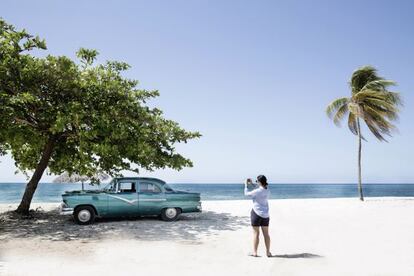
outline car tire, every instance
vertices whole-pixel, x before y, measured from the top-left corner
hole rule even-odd
[[[94,222],[96,216],[94,208],[93,208],[90,206],[81,206],[76,208],[74,214],[74,218],[77,224],[82,225],[86,225],[90,224]]]
[[[161,215],[162,220],[167,221],[173,221],[177,220],[180,214],[181,214],[181,210],[178,208],[170,207],[162,210]]]

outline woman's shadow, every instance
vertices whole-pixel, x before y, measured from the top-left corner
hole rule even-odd
[[[315,254],[309,253],[300,253],[296,254],[280,254],[270,256],[273,258],[319,258],[323,257],[323,256]]]

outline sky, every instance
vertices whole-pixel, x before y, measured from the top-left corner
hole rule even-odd
[[[201,131],[204,137],[176,147],[179,152],[193,160],[194,166],[177,172],[169,169],[150,172],[142,171],[141,176],[155,176],[174,183],[236,183],[264,173],[271,183],[355,183],[357,179],[357,140],[345,125],[339,129],[326,117],[325,108],[333,99],[350,95],[348,82],[353,71],[363,65],[375,66],[381,75],[398,83],[394,90],[401,92],[404,103],[397,126],[399,130],[386,144],[376,141],[372,135],[366,134],[368,141],[363,143],[363,181],[373,183],[414,183],[414,125],[412,121],[414,114],[414,53],[413,18],[414,1],[291,1],[109,1],[28,1],[2,0],[0,16],[8,22],[46,39],[48,48],[47,53],[75,57],[75,52],[81,47],[97,49],[100,53],[99,61],[118,60],[128,62],[132,67],[125,75],[140,81],[140,88],[159,90],[161,95],[150,103],[164,110],[165,117],[178,121],[185,129]],[[0,160],[0,182],[25,182],[27,177],[17,173],[11,156],[2,156]],[[44,176],[41,182],[50,182],[55,176]],[[125,175],[135,175],[126,171]]]

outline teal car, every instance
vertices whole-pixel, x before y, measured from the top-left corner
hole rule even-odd
[[[74,191],[67,191],[62,195],[63,201],[60,210],[62,215],[72,215],[77,223],[83,225],[93,223],[96,217],[109,218],[127,217],[148,216],[159,216],[166,221],[173,221],[177,219],[181,213],[201,212],[201,207],[200,194],[174,190],[165,182],[159,179],[142,177],[128,177],[123,178],[115,178],[104,188],[100,190]]]

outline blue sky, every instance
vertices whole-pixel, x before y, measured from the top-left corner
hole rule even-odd
[[[178,172],[166,170],[142,174],[157,176],[171,182],[239,182],[246,177],[264,174],[274,183],[332,183],[355,182],[357,169],[357,140],[346,127],[338,128],[329,121],[324,112],[326,105],[335,98],[349,95],[348,81],[353,70],[360,66],[368,64],[375,66],[384,77],[397,81],[405,103],[398,126],[399,132],[387,143],[378,142],[368,134],[368,142],[363,144],[363,178],[365,182],[414,182],[413,166],[414,162],[414,127],[412,120],[414,113],[414,38],[412,34],[414,4],[410,1],[2,1],[0,16],[16,26],[46,39],[50,54],[73,56],[79,47],[95,48],[101,53],[100,60],[112,59],[126,61],[133,67],[126,75],[139,80],[142,88],[159,90],[162,95],[151,103],[163,109],[166,117],[176,120],[185,128],[199,131],[204,135],[201,139],[177,147],[179,151],[192,159],[195,166]],[[14,175],[15,167],[10,156],[0,158],[0,181],[24,181],[25,177],[20,174]],[[41,181],[50,181],[54,177],[44,176]]]

